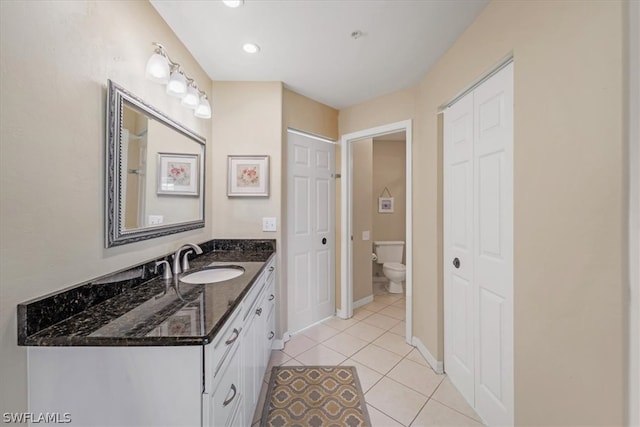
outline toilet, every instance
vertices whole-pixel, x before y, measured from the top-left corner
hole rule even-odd
[[[404,246],[404,241],[374,241],[374,250],[377,258],[376,262],[383,265],[383,275],[390,280],[387,289],[390,293],[403,293],[403,282],[406,276],[406,267],[402,262]]]

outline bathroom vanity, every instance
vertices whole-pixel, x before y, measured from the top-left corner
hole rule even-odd
[[[212,241],[201,245],[204,253],[192,259],[190,270],[170,279],[163,279],[161,274],[153,273],[157,260],[18,305],[19,345],[28,346],[29,388],[29,413],[58,414],[58,419],[70,419],[72,425],[90,426],[105,425],[132,426],[246,426],[251,424],[275,335],[275,241]],[[213,283],[184,284],[181,279],[190,273],[227,265],[243,269],[243,275]]]

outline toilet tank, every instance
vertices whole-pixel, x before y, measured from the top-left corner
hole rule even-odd
[[[404,241],[374,241],[374,250],[377,256],[377,261],[379,264],[383,264],[386,262],[390,262],[401,263],[403,258]]]

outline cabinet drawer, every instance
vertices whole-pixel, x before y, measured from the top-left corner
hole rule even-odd
[[[246,321],[249,316],[255,309],[256,304],[259,297],[264,287],[265,283],[265,272],[263,272],[253,285],[251,289],[247,295],[244,300],[243,319]]]
[[[236,410],[241,403],[243,396],[242,384],[241,383],[240,363],[241,359],[237,345],[229,355],[229,362],[220,373],[220,378],[214,391],[211,408],[213,412],[211,419],[215,427],[229,425]]]
[[[232,350],[236,348],[240,341],[240,337],[242,330],[242,319],[240,315],[241,309],[236,309],[223,329],[219,333],[211,347],[211,351],[207,361],[212,368],[212,373],[213,377],[217,376],[220,370],[223,366]]]

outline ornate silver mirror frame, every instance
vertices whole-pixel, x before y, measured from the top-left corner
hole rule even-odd
[[[105,247],[111,247],[145,240],[204,227],[205,171],[205,139],[173,120],[112,81],[108,79],[107,109],[105,215]],[[130,140],[144,139],[144,145],[136,165],[132,167],[129,160]],[[145,123],[143,131],[136,132],[123,126],[126,115],[137,115],[136,121]],[[141,195],[136,192],[133,202],[127,186],[127,179],[130,185],[134,178],[144,180],[138,185]],[[187,174],[168,174],[166,169],[175,169],[176,164],[186,168]],[[126,222],[124,212],[129,204]],[[132,223],[129,217],[135,218]]]

